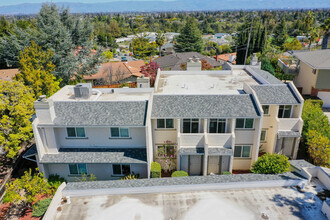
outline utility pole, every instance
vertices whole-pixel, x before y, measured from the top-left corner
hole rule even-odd
[[[250,30],[248,38],[247,46],[246,51],[244,62],[244,65],[246,65],[246,63],[248,52],[250,40],[252,29],[254,16],[252,16],[252,18]]]

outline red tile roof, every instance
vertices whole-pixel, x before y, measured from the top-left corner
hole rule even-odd
[[[18,73],[19,73],[19,69],[15,68],[16,69],[0,69],[0,80],[11,81],[14,76]]]

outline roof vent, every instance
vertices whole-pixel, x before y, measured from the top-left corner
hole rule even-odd
[[[80,99],[88,99],[92,94],[92,87],[91,83],[81,83],[77,84],[74,88],[74,92],[75,98]]]

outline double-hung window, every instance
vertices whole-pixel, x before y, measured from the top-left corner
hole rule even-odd
[[[173,158],[177,157],[175,155],[175,147],[171,145],[164,145],[160,146],[157,146],[157,156],[160,158],[164,158],[162,157],[169,158]]]
[[[127,138],[131,137],[129,135],[129,128],[116,127],[112,127],[110,128],[111,138]]]
[[[253,129],[254,125],[254,119],[252,118],[246,118],[242,119],[236,119],[236,128],[241,129]]]
[[[243,146],[238,145],[236,147],[235,145],[234,153],[234,157],[237,158],[248,158],[250,157],[251,147],[251,146],[246,145],[248,146],[242,145]]]
[[[278,118],[290,118],[291,116],[292,106],[290,105],[280,105],[279,107]]]
[[[199,119],[183,119],[183,133],[199,133]]]
[[[78,163],[80,164],[69,164],[69,167],[70,175],[80,175],[87,174],[87,165],[82,163]]]
[[[131,168],[129,164],[114,164],[112,165],[113,171],[113,175],[117,175],[121,176],[123,175],[127,175],[131,173]]]
[[[264,115],[269,115],[269,105],[264,105],[262,106],[264,113]]]
[[[157,128],[160,129],[173,129],[174,127],[174,120],[172,119],[157,119]]]
[[[266,130],[262,130],[261,132],[260,141],[266,141],[266,137],[267,131]]]
[[[226,119],[210,119],[209,128],[209,133],[226,133]]]
[[[65,128],[67,129],[67,137],[72,138],[84,138],[85,136],[85,129],[82,127],[69,127]]]

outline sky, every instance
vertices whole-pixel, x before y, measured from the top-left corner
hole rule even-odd
[[[52,2],[49,0],[0,0],[0,6],[13,5],[21,4],[26,3],[35,3]],[[51,1],[55,3],[58,2],[66,2],[91,3],[107,2],[116,1],[129,1],[127,0],[53,0]],[[129,0],[132,1],[148,1],[146,0]],[[173,1],[171,0],[160,0],[163,1]]]

